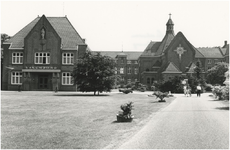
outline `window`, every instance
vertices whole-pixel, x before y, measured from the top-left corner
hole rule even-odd
[[[35,53],[35,64],[50,64],[50,54],[46,52],[37,52],[39,53]]]
[[[208,66],[208,70],[211,69],[211,66]]]
[[[130,83],[131,83],[131,79],[128,79],[127,82]]]
[[[211,59],[208,59],[208,64],[211,64]]]
[[[135,83],[136,82],[139,80],[135,79]]]
[[[74,60],[73,53],[63,53],[62,56],[62,64],[73,64],[73,58]]]
[[[218,63],[218,59],[215,59],[214,62],[214,64],[217,64]]]
[[[11,84],[22,84],[22,72],[11,72]]]
[[[129,60],[128,59],[127,64],[131,64],[131,60]]]
[[[129,67],[128,70],[128,74],[131,74],[131,67]]]
[[[22,64],[23,62],[23,53],[21,52],[15,52],[13,53],[12,54],[12,64]]]
[[[120,69],[120,74],[124,74],[124,68],[122,66]]]
[[[69,72],[63,72],[62,75],[62,85],[73,85],[72,74]]]
[[[138,64],[138,61],[135,61],[135,64]]]
[[[135,74],[138,74],[138,68],[135,68],[134,71]]]

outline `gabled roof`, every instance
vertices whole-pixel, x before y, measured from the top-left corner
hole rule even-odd
[[[36,18],[22,29],[13,36],[11,36],[13,37],[4,43],[12,43],[10,47],[11,48],[23,48],[24,46],[24,39],[31,30],[39,20],[40,18],[38,17]]]
[[[214,47],[210,48],[206,47],[208,48],[197,48],[198,51],[206,58],[223,58],[223,56],[219,47]]]
[[[123,53],[126,57],[127,55],[127,60],[137,60],[141,54],[143,52],[132,51],[128,51],[124,52],[123,50]],[[112,58],[117,58],[115,57],[121,53],[120,51],[92,51],[92,53],[96,53],[99,52],[102,54],[100,55],[106,56],[110,56]]]
[[[182,73],[179,69],[173,62],[169,62],[169,63],[166,69],[164,69],[166,70],[161,73]]]
[[[191,49],[195,51],[195,58],[202,58],[205,56],[201,55],[203,54],[199,52],[187,39],[183,34],[182,32],[178,32],[171,42],[168,47],[170,48],[179,38],[183,38],[184,40],[190,48]]]
[[[148,45],[144,51],[141,55],[142,56],[151,56],[155,55],[155,54],[157,51],[161,43],[162,42],[157,42],[151,41]]]
[[[162,55],[162,54],[169,45],[174,38],[174,34],[170,33],[167,33],[163,39],[156,53],[156,55]]]
[[[75,49],[77,48],[77,45],[85,45],[82,39],[78,33],[74,28],[67,18],[68,17],[46,17],[52,26],[56,31],[60,37],[62,42],[62,48],[65,49],[65,48],[70,49],[72,48]],[[38,17],[35,19],[27,25],[12,37],[7,43],[12,43],[11,47],[9,48],[23,48],[24,46],[24,39],[36,24],[41,18],[42,17]],[[42,18],[44,16],[43,14]]]
[[[229,44],[227,44],[224,48],[220,48],[224,56],[230,55],[229,54]]]
[[[193,73],[196,66],[194,63],[190,63],[190,65],[189,65],[187,70],[185,72],[189,73]]]

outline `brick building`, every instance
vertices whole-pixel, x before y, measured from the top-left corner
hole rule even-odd
[[[42,17],[38,17],[31,22],[17,33],[9,40],[3,44],[4,54],[3,68],[2,85],[2,90],[17,90],[20,84],[21,85],[22,90],[54,90],[57,88],[60,90],[76,90],[76,88],[71,81],[71,71],[72,71],[74,62],[81,56],[86,52],[87,46],[84,41],[77,32],[66,17],[46,17],[43,15]]]
[[[66,17],[46,17],[43,15],[42,17],[38,17],[13,36],[12,38],[3,44],[4,56],[2,82],[2,90],[18,90],[18,85],[22,85],[22,90],[54,90],[58,87],[59,90],[75,91],[76,87],[71,83],[71,70],[72,72],[74,62],[85,53],[88,48],[84,41],[77,32]],[[203,48],[195,48],[185,37],[182,32],[178,32],[175,36],[174,31],[174,24],[170,16],[166,24],[166,33],[162,40],[163,41],[151,41],[147,46],[143,52],[127,51],[128,52],[110,51],[100,51],[101,54],[114,58],[117,64],[115,73],[120,74],[125,83],[138,81],[148,86],[152,85],[153,81],[167,80],[175,76],[184,74],[184,75],[193,73],[193,70],[197,63],[199,63],[204,73],[218,62],[225,62],[229,63],[229,45],[226,40],[223,47]]]
[[[195,48],[184,35],[182,32],[178,32],[175,36],[174,31],[174,24],[170,16],[166,24],[166,33],[162,41],[151,41],[143,52],[102,52],[103,56],[104,55],[110,56],[117,60],[117,73],[121,75],[124,79],[126,83],[133,81],[138,81],[150,87],[154,81],[167,80],[175,76],[182,75],[190,74],[194,72],[194,68],[198,62],[202,70],[204,76],[206,71],[212,67],[218,62],[225,62],[229,63],[229,45],[226,40],[223,47],[201,48]],[[138,71],[130,72],[129,70],[135,70],[138,66]],[[134,57],[130,57],[131,53]],[[138,74],[134,73],[138,72]]]

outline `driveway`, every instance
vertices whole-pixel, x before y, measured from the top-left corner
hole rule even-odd
[[[170,105],[153,116],[149,122],[136,134],[129,140],[119,147],[119,149],[229,149],[229,109],[228,102],[218,101],[211,97],[210,98],[210,93],[206,93],[198,97],[194,94],[190,97],[186,97],[182,94],[174,95],[177,97]]]

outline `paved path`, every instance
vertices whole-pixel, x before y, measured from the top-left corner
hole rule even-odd
[[[229,112],[227,107],[220,101],[216,101],[212,98],[208,96],[211,94],[206,93],[201,95],[201,97],[197,97],[194,95],[191,97],[186,97],[182,94],[174,96],[178,97],[167,107],[153,116],[153,118],[135,135],[128,141],[119,147],[119,149],[229,149]]]

